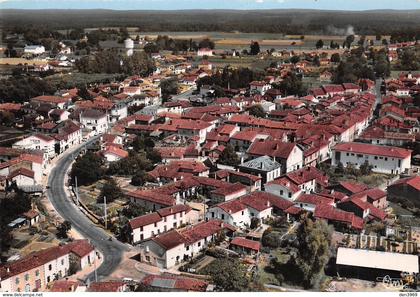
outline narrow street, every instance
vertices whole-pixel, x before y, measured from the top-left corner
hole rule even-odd
[[[69,221],[74,229],[76,229],[84,238],[89,239],[92,244],[102,253],[103,257],[102,264],[96,269],[98,280],[110,275],[117,267],[120,263],[124,252],[129,250],[128,246],[114,239],[110,240],[110,235],[103,229],[97,226],[85,216],[66,194],[65,185],[66,173],[71,165],[73,160],[84,147],[97,139],[96,136],[87,142],[83,143],[70,153],[66,153],[57,161],[48,178],[49,189],[47,191],[47,195],[53,206],[63,219]],[[94,271],[85,278],[94,281]]]

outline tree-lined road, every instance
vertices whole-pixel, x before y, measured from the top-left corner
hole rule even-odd
[[[90,240],[93,245],[101,252],[104,258],[102,263],[97,269],[97,277],[100,279],[109,275],[115,270],[121,261],[123,253],[129,249],[126,245],[116,240],[109,241],[110,236],[107,232],[90,221],[72,201],[66,194],[64,180],[67,178],[66,173],[74,159],[85,146],[95,141],[98,137],[95,137],[87,142],[82,144],[71,153],[65,153],[62,157],[56,164],[49,175],[48,182],[49,189],[47,191],[47,195],[53,206],[63,219],[71,222],[72,228],[76,229],[82,236]],[[87,278],[94,280],[94,271]]]

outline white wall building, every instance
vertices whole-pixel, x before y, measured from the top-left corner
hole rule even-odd
[[[345,167],[351,164],[358,168],[367,161],[372,167],[373,165],[372,171],[380,173],[391,174],[399,174],[404,172],[411,168],[411,150],[394,147],[351,142],[349,143],[341,143],[332,148],[332,165],[337,166],[340,162]]]
[[[80,117],[80,123],[86,128],[90,130],[94,131],[95,134],[102,134],[106,132],[108,128],[108,118],[106,114],[101,112],[97,110],[89,109],[91,110],[85,110],[81,112]]]

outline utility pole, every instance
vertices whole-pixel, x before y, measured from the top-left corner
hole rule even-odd
[[[107,213],[106,200],[106,196],[104,196],[104,211],[105,225],[105,229],[107,229]]]
[[[77,176],[75,176],[75,192],[77,204],[79,207],[79,196],[78,189]]]

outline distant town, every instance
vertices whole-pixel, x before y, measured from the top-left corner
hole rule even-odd
[[[251,292],[415,292],[419,290],[420,207],[420,35],[418,30],[398,29],[372,34],[360,33],[358,27],[349,25],[335,30],[334,34],[294,34],[223,32],[145,32],[138,27],[116,26],[90,28],[54,27],[52,20],[48,26],[10,25],[2,24],[0,53],[0,292]]]

